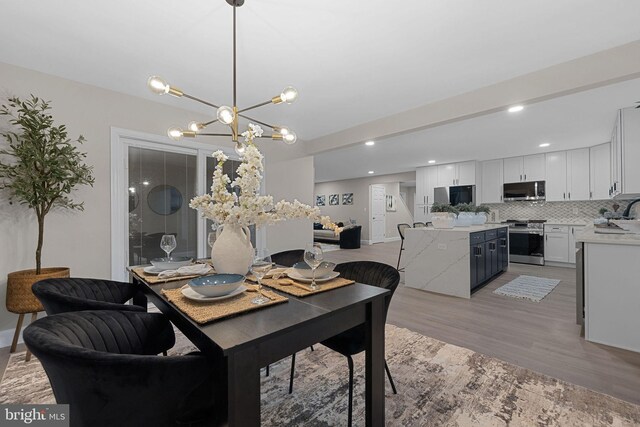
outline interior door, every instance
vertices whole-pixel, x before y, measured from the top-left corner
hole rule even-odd
[[[386,222],[385,218],[386,212],[386,193],[384,185],[370,185],[370,223],[371,243],[382,243],[385,239],[385,232]]]

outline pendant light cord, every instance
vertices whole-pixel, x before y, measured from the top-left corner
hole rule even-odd
[[[236,91],[236,11],[237,7],[234,2],[233,9],[233,106],[235,107],[237,106]]]

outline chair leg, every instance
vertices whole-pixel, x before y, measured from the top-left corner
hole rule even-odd
[[[289,392],[289,394],[292,394],[293,388],[293,384],[295,368],[295,360],[296,354],[295,352],[292,356],[292,360],[290,372]]]
[[[398,260],[396,270],[401,271],[399,268],[399,266],[403,249],[404,239],[402,239],[401,242],[401,248],[400,248]]]
[[[314,348],[312,344],[310,347],[311,352],[312,351],[314,351]]]
[[[20,314],[17,323],[16,328],[13,339],[12,344],[10,348],[10,353],[11,353],[15,352],[17,344],[17,342],[19,338],[22,325],[24,318],[24,314]]]
[[[270,365],[267,365],[266,368],[266,375],[264,376],[268,377],[270,373],[269,368]]]
[[[394,394],[397,394],[397,391],[393,380],[387,363],[385,359],[385,370],[389,380],[391,386]]]
[[[31,358],[31,353],[29,349],[27,347],[27,350],[25,360],[27,362],[29,362]],[[31,322],[29,323],[33,323],[36,319],[37,321],[37,312],[33,312],[31,318]]]
[[[168,354],[166,350],[165,351],[164,350],[162,354],[164,355],[162,356],[168,356]]]
[[[354,384],[353,383],[354,369],[353,360],[351,356],[347,356],[349,369],[349,385],[348,408],[348,427],[352,427],[352,415],[353,393],[353,388]]]

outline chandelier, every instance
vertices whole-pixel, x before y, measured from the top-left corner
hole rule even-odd
[[[295,133],[286,127],[271,125],[247,116],[245,112],[270,104],[276,104],[285,103],[290,104],[296,100],[298,93],[296,89],[290,86],[286,87],[279,95],[273,97],[269,100],[244,108],[238,108],[236,92],[236,9],[244,4],[244,0],[226,0],[227,3],[233,7],[233,106],[229,107],[225,105],[220,106],[188,94],[176,87],[172,86],[159,76],[152,76],[148,79],[147,86],[154,93],[160,95],[168,94],[177,97],[184,97],[214,108],[217,110],[215,118],[207,122],[199,122],[193,121],[188,124],[186,129],[172,127],[168,129],[167,134],[172,140],[179,140],[184,137],[189,138],[194,138],[198,136],[230,136],[235,143],[235,149],[238,154],[243,154],[246,147],[244,142],[239,140],[238,127],[238,119],[243,118],[274,130],[271,135],[259,136],[263,138],[269,138],[282,141],[287,144],[296,143],[297,137]],[[229,126],[231,134],[202,132],[209,126],[217,122]]]

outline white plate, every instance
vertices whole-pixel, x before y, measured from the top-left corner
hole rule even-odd
[[[240,294],[248,288],[244,285],[240,285],[237,289],[232,292],[228,294],[216,297],[206,297],[192,290],[188,285],[184,285],[181,289],[182,294],[187,298],[191,300],[205,302],[218,301],[233,297]]]
[[[143,271],[148,274],[153,275],[157,275],[163,271],[165,271],[154,266],[147,266],[149,267],[145,267]]]
[[[308,283],[312,282],[312,279],[299,275],[293,268],[287,272],[288,277],[294,280],[302,282],[308,282]],[[334,271],[323,277],[315,277],[315,281],[319,283],[328,281],[333,279],[339,276],[339,272]]]

